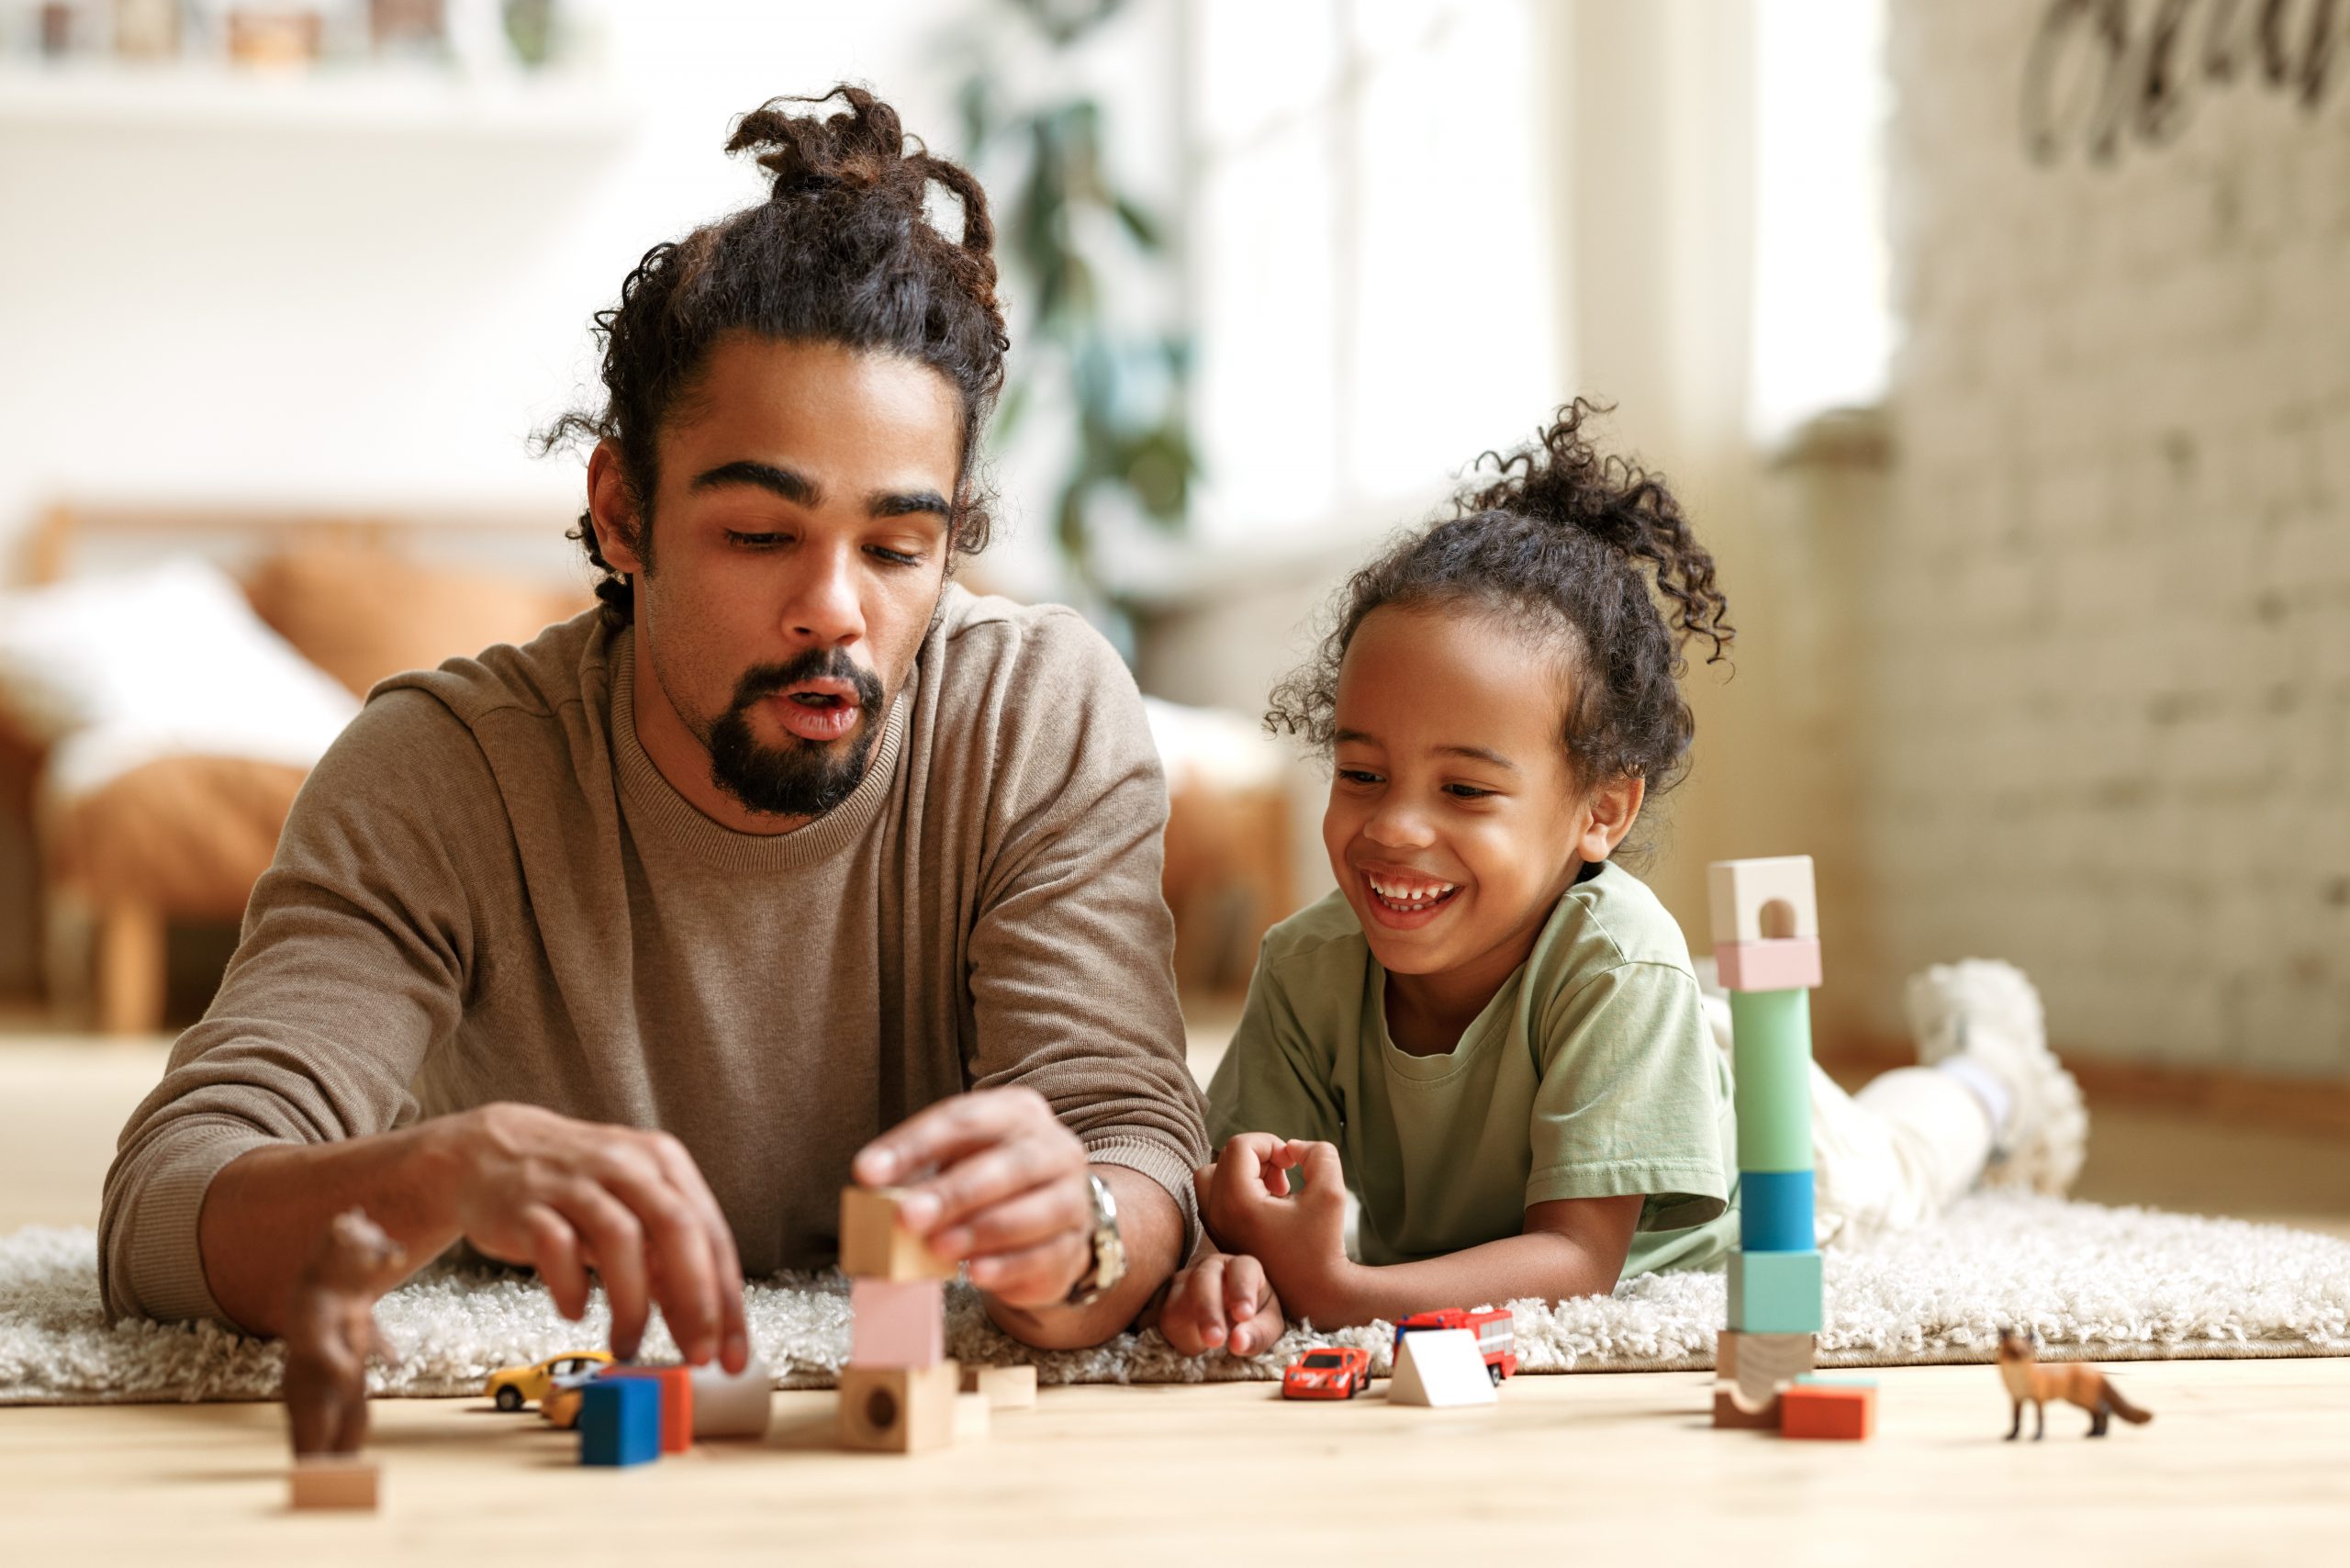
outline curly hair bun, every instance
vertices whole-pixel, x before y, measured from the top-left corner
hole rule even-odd
[[[820,97],[778,97],[742,118],[725,146],[729,154],[763,148],[756,160],[771,174],[770,200],[784,202],[797,197],[873,192],[893,197],[916,215],[925,212],[928,185],[935,180],[955,193],[964,211],[963,248],[983,257],[991,254],[994,236],[983,193],[967,171],[950,162],[933,157],[916,138],[910,152],[898,112],[864,88],[844,84]],[[848,107],[826,117],[789,111],[789,105],[818,106],[838,100]]]

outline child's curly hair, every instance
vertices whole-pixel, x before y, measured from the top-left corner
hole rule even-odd
[[[1384,607],[1472,606],[1559,644],[1572,680],[1561,737],[1578,781],[1587,786],[1624,777],[1643,778],[1651,800],[1671,789],[1686,772],[1694,719],[1678,688],[1691,638],[1709,641],[1708,663],[1721,661],[1734,635],[1710,554],[1697,543],[1676,499],[1660,479],[1624,458],[1603,456],[1582,432],[1587,419],[1611,410],[1579,398],[1529,446],[1506,456],[1486,453],[1499,477],[1456,496],[1452,518],[1403,538],[1352,577],[1331,603],[1332,625],[1314,657],[1273,689],[1265,720],[1269,731],[1301,735],[1319,750],[1331,746],[1339,667],[1353,636],[1370,613]]]

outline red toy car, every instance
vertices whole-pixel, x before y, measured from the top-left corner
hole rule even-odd
[[[1396,1325],[1397,1349],[1407,1333],[1423,1330],[1467,1329],[1474,1333],[1492,1382],[1496,1384],[1516,1372],[1518,1362],[1514,1350],[1514,1317],[1507,1308],[1478,1311],[1451,1308],[1422,1313],[1404,1318]]]
[[[1355,1348],[1317,1347],[1304,1352],[1286,1368],[1281,1384],[1284,1398],[1349,1399],[1360,1394],[1371,1379],[1369,1351]]]

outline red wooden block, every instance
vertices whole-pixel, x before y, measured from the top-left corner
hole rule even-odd
[[[1785,1438],[1857,1440],[1866,1439],[1874,1431],[1874,1387],[1863,1385],[1797,1383],[1780,1392],[1781,1433]]]
[[[613,1365],[599,1375],[605,1378],[631,1377],[656,1381],[661,1386],[660,1407],[661,1450],[665,1453],[683,1453],[691,1448],[694,1429],[692,1369],[684,1365],[668,1366]]]

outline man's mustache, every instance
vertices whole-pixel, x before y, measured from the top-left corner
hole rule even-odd
[[[844,651],[811,649],[787,662],[752,666],[740,678],[732,707],[745,710],[757,701],[801,682],[822,678],[839,680],[856,689],[861,705],[868,711],[878,711],[885,696],[878,678],[872,671],[854,663]]]

